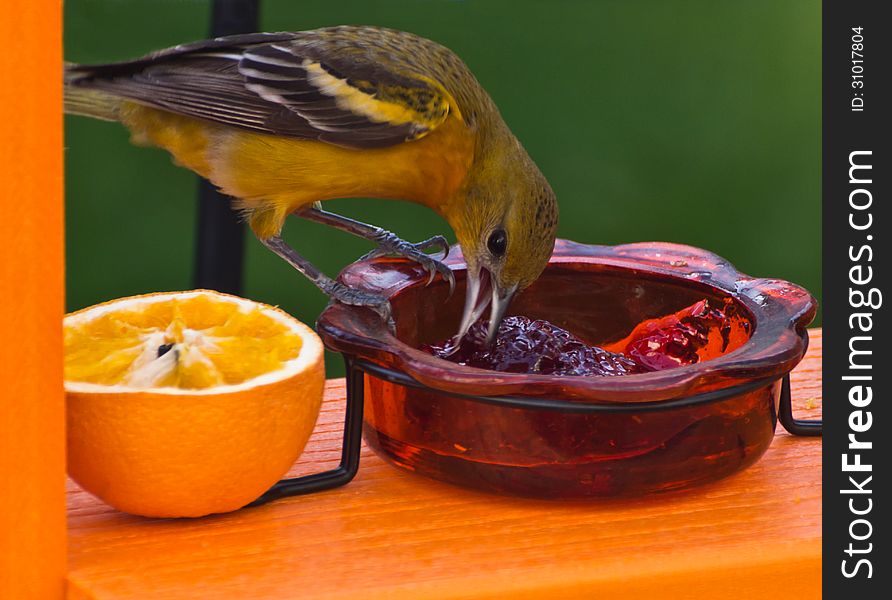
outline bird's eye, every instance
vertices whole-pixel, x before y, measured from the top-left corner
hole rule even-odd
[[[487,243],[488,249],[493,256],[500,257],[504,255],[507,247],[507,233],[502,229],[496,229],[489,237]]]

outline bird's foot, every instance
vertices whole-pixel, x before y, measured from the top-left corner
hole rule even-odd
[[[355,289],[336,281],[331,282],[321,287],[322,291],[331,299],[347,305],[367,307],[377,313],[387,325],[391,332],[395,332],[395,323],[393,319],[391,306],[389,300],[383,296],[372,294]]]
[[[420,264],[429,274],[428,284],[430,284],[438,272],[450,285],[450,297],[455,288],[455,278],[451,270],[442,262],[448,257],[449,245],[444,236],[435,236],[416,244],[409,243],[389,231],[323,210],[315,205],[297,212],[302,218],[331,226],[371,241],[377,245],[376,249],[362,257],[361,260],[384,256],[394,255],[404,257]],[[437,259],[426,253],[431,250],[443,251],[443,256]]]
[[[449,246],[445,237],[438,235],[414,244],[406,241],[389,232],[378,240],[379,247],[364,256],[363,259],[394,255],[406,258],[420,264],[429,275],[426,285],[430,284],[438,273],[448,282],[450,289],[449,295],[451,296],[455,287],[455,277],[452,271],[443,261],[447,258],[449,251]],[[430,250],[442,251],[443,255],[439,258],[435,258],[426,252]]]

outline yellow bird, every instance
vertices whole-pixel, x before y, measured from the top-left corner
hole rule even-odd
[[[178,163],[205,177],[225,193],[237,198],[257,239],[314,282],[326,295],[346,304],[367,306],[390,320],[388,301],[347,287],[327,277],[284,242],[280,235],[287,217],[293,214],[335,227],[376,242],[378,254],[397,254],[421,263],[433,278],[438,272],[454,286],[452,271],[424,251],[447,244],[441,236],[413,245],[386,231],[320,209],[318,202],[334,198],[365,197],[406,200],[425,205],[440,214],[453,229],[469,266],[466,297],[459,338],[490,304],[489,339],[493,337],[512,297],[539,277],[553,250],[558,214],[555,196],[547,181],[504,122],[496,106],[461,59],[449,49],[417,35],[385,28],[342,26],[308,31],[236,35],[180,45],[131,61],[99,65],[67,65],[65,71],[65,112],[122,122],[130,131],[134,143],[165,148]]]

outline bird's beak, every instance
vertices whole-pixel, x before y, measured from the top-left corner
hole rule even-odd
[[[468,270],[466,286],[466,298],[459,330],[455,338],[454,350],[458,348],[458,344],[463,338],[472,324],[476,322],[482,314],[491,300],[488,289],[491,285],[491,278],[489,272],[485,269],[479,269],[475,271]]]
[[[469,271],[466,286],[466,298],[459,330],[454,340],[453,351],[457,350],[461,341],[469,329],[480,317],[488,306],[491,306],[489,327],[486,340],[487,345],[491,344],[494,339],[509,304],[517,290],[517,286],[504,290],[500,289],[497,283],[486,268],[481,268],[476,271]]]
[[[490,318],[486,341],[486,346],[490,346],[493,342],[499,329],[500,324],[511,301],[517,290],[517,284],[506,290],[500,290],[499,285],[493,281],[492,290],[492,296]]]

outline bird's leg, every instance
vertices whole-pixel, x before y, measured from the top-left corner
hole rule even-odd
[[[259,239],[267,247],[304,275],[326,295],[344,304],[367,307],[377,312],[393,331],[395,327],[390,304],[386,297],[367,293],[354,289],[328,277],[306,259],[300,255],[279,236],[273,236],[265,239]]]
[[[451,294],[455,286],[455,278],[450,268],[442,262],[448,256],[449,248],[447,241],[443,236],[436,236],[415,244],[405,241],[389,231],[314,207],[310,207],[295,213],[302,218],[327,225],[371,241],[377,245],[376,249],[367,254],[362,258],[371,258],[387,255],[401,256],[418,263],[429,273],[428,284],[432,282],[438,272],[449,284]],[[424,252],[431,249],[443,250],[443,257],[438,260]]]

